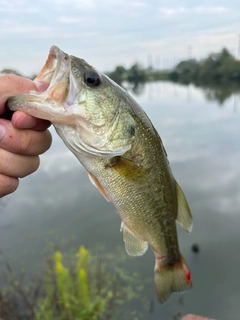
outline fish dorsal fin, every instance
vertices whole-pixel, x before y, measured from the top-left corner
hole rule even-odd
[[[110,202],[110,200],[108,196],[103,187],[96,177],[92,175],[88,172],[88,176],[92,184],[97,188],[98,188],[99,191],[108,202]]]
[[[187,202],[184,194],[177,182],[176,183],[177,198],[178,204],[178,209],[176,221],[180,224],[179,225],[189,233],[191,232],[192,228],[192,216]]]
[[[125,226],[123,222],[122,222],[120,231],[123,231],[123,239],[125,243],[125,248],[128,254],[132,256],[138,256],[143,255],[146,251],[148,247],[148,243],[138,238]]]

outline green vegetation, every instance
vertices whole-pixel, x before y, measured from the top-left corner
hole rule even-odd
[[[151,69],[152,68],[146,69],[142,68],[140,64],[136,63],[135,63],[128,69],[126,69],[122,66],[117,66],[113,72],[107,73],[108,76],[117,83],[121,85],[124,81],[125,81],[134,85],[134,89],[138,86],[140,86],[146,82],[151,81],[165,80],[169,80],[169,71],[155,71]]]
[[[193,59],[180,62],[169,74],[169,80],[187,85],[191,83],[198,87],[202,87],[208,100],[217,100],[221,104],[234,93],[240,93],[240,61],[235,59],[225,47],[220,53],[211,53],[206,59],[199,61]]]
[[[21,76],[21,74],[17,71],[13,69],[7,68],[6,68],[2,70],[1,69],[0,74],[13,74]]]
[[[135,312],[126,310],[130,309],[129,303],[133,300],[139,300],[142,289],[142,282],[138,275],[134,273],[129,274],[121,267],[124,261],[121,255],[102,254],[94,256],[82,246],[80,248],[76,255],[67,258],[67,266],[64,265],[62,255],[59,251],[55,253],[53,258],[48,262],[43,282],[40,278],[35,278],[27,285],[18,280],[9,266],[5,263],[5,274],[1,273],[2,277],[1,282],[6,284],[0,288],[0,316],[5,320],[90,320],[115,319],[134,319]]]
[[[108,73],[108,76],[117,83],[121,85],[123,81],[126,81],[130,83],[139,84],[146,82],[148,80],[148,76],[145,70],[137,63],[136,62],[133,66],[128,69],[126,69],[122,66],[117,66],[113,72]]]
[[[199,62],[193,59],[185,61],[180,62],[175,68],[169,75],[169,79],[175,81],[186,84],[193,83],[199,86],[223,85],[227,83],[238,82],[240,81],[240,61],[235,59],[229,52],[225,47],[220,53],[213,53],[209,55],[206,59],[199,61]]]
[[[240,81],[240,61],[235,59],[225,47],[220,53],[212,53],[205,59],[199,61],[193,59],[182,61],[172,70],[165,70],[157,71],[150,68],[148,69],[143,69],[138,63],[127,69],[121,66],[117,66],[115,70],[108,74],[113,80],[119,83],[125,81],[139,83],[147,81],[165,80],[169,80],[186,84],[195,83],[193,84],[207,86],[214,84],[224,84],[227,82],[235,82]]]
[[[176,82],[185,85],[193,84],[197,87],[201,87],[204,91],[205,95],[208,100],[216,100],[221,104],[234,93],[240,93],[240,60],[235,59],[225,47],[220,53],[212,53],[205,59],[199,61],[192,59],[181,61],[176,67],[171,70],[154,70],[151,68],[147,69],[143,69],[137,64],[134,65],[128,70],[121,66],[119,66],[112,72],[107,75],[120,84],[124,81],[126,81],[134,84],[133,90],[137,92],[137,87],[141,87],[142,84],[147,81],[157,81],[159,80]]]

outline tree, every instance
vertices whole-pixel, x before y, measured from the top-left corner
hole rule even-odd
[[[22,76],[22,74],[15,70],[10,68],[6,68],[2,70],[1,69],[0,74],[13,74],[17,75]]]
[[[125,68],[122,66],[117,66],[114,71],[108,74],[108,75],[112,80],[121,85],[121,84],[125,79],[126,81],[126,76],[127,72]]]
[[[127,79],[129,82],[136,83],[145,82],[147,79],[147,75],[145,71],[141,67],[138,63],[136,63],[128,70],[127,75]]]

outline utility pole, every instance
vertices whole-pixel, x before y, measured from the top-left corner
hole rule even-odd
[[[238,41],[238,48],[237,59],[240,59],[240,36],[239,34]]]
[[[159,71],[160,67],[160,57],[158,54],[156,57],[156,64],[155,69],[158,69]]]
[[[190,44],[188,47],[188,60],[190,60],[192,56],[192,47]]]
[[[150,71],[153,67],[152,62],[152,54],[148,54],[148,68]]]

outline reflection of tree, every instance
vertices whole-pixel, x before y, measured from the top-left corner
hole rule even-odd
[[[204,93],[207,100],[212,101],[217,101],[221,106],[225,101],[225,100],[229,98],[234,94],[240,94],[240,87],[236,85],[230,83],[227,85],[222,85],[206,87],[202,87]]]
[[[145,83],[134,83],[134,84],[131,89],[131,90],[135,95],[139,95],[143,92],[145,85]]]

